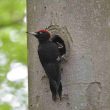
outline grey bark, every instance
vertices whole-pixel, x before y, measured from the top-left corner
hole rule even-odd
[[[62,80],[63,86],[63,100],[61,101],[53,102],[51,98],[51,93],[49,89],[49,86],[47,78],[41,78],[45,73],[40,63],[37,52],[38,41],[32,36],[28,36],[28,48],[29,52],[28,57],[29,79],[29,110],[110,110],[110,0],[27,0],[27,13],[28,31],[34,31],[48,27],[52,25],[56,26],[57,24],[59,29],[54,29],[54,33],[56,32],[58,33],[60,29],[66,33],[63,38],[65,42],[68,40],[69,45],[66,43],[69,54],[68,61],[63,64]]]

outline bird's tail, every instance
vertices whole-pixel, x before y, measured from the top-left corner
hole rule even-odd
[[[52,94],[52,99],[55,101],[57,97],[57,93],[59,96],[61,101],[62,93],[62,86],[61,81],[59,82],[54,81],[56,80],[50,80],[50,87]]]
[[[62,84],[60,80],[60,82],[58,90],[58,94],[61,101],[62,98]]]
[[[52,80],[50,80],[49,83],[50,83],[50,87],[52,94],[52,99],[55,101],[57,97],[56,97],[57,95],[57,91],[58,89],[56,81]]]

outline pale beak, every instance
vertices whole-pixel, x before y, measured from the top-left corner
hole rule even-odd
[[[33,32],[25,32],[32,35],[37,36],[37,33]]]

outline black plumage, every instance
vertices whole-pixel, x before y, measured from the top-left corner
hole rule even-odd
[[[50,87],[50,89],[52,93],[52,98],[55,102],[57,95],[58,94],[61,100],[62,94],[62,87],[61,80],[60,65],[60,56],[61,58],[60,53],[58,47],[55,43],[49,40],[50,36],[51,35],[47,32],[49,31],[43,30],[41,30],[32,34],[37,38],[39,42],[38,51],[39,58],[42,65],[44,69],[47,76],[48,76]]]

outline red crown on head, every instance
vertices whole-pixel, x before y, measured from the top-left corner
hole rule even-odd
[[[49,30],[40,30],[36,32],[45,32],[49,34],[49,35],[51,34],[47,31]]]

